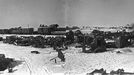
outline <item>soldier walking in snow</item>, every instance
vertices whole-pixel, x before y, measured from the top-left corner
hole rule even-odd
[[[57,49],[56,51],[58,52],[58,58],[60,58],[62,62],[65,62],[65,57],[61,50]]]
[[[62,61],[60,62],[65,62],[65,56],[62,52],[61,49],[56,48],[57,53],[58,51],[58,56],[55,57],[51,59],[50,58],[50,62],[52,60],[55,60],[55,63],[57,63],[56,59],[57,57]]]

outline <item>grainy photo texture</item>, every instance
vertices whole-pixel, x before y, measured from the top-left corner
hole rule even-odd
[[[134,0],[0,0],[0,75],[134,75]]]

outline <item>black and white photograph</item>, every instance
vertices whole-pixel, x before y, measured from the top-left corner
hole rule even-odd
[[[134,0],[0,0],[0,75],[134,75]]]

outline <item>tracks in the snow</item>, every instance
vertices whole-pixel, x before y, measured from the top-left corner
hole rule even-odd
[[[25,62],[28,69],[30,73],[30,75],[32,75],[32,71],[30,65],[27,61],[26,58],[21,58],[21,60],[23,60]]]
[[[34,73],[32,72],[34,72],[31,64],[30,63],[29,58],[21,58],[22,61],[24,61],[29,71],[29,75],[34,75]],[[47,68],[46,66],[42,66],[44,67],[40,68],[40,71],[43,71],[43,75],[50,75],[50,73]],[[45,73],[44,74],[44,72],[45,72]]]

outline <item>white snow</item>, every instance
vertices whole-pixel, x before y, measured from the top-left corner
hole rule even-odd
[[[44,38],[51,37],[67,37],[64,35],[39,35],[41,34],[35,35],[24,35],[12,34],[0,34],[0,37],[3,37],[5,40],[6,36],[19,36],[17,37],[26,36],[26,37],[33,36],[34,37],[39,36],[46,37]]]
[[[13,70],[16,70],[12,73],[8,73],[8,71],[1,72],[0,71],[1,75],[68,75],[72,74],[79,75],[86,75],[86,73],[90,73],[91,72],[95,69],[99,69],[102,68],[106,69],[107,72],[109,72],[112,70],[116,70],[120,68],[122,68],[127,72],[134,72],[134,48],[131,48],[117,49],[113,51],[110,51],[102,53],[88,53],[90,54],[85,53],[81,53],[81,48],[77,48],[77,49],[73,47],[69,47],[69,49],[62,52],[65,53],[66,63],[60,62],[60,59],[56,58],[57,60],[57,64],[54,63],[54,60],[50,61],[49,60],[57,56],[57,52],[55,51],[51,48],[46,48],[42,49],[38,48],[28,47],[16,46],[9,44],[2,44],[4,43],[0,42],[0,54],[5,54],[6,57],[13,58],[16,60],[22,61],[22,63],[15,67]],[[40,52],[40,54],[33,54],[30,52],[35,50]],[[117,51],[120,51],[118,50],[122,51],[122,53],[118,54]]]

